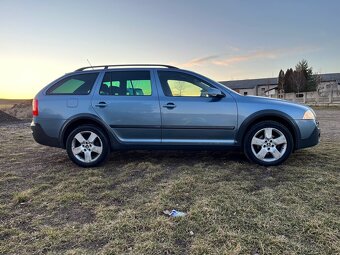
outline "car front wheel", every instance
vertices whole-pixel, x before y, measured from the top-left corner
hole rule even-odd
[[[69,135],[67,139],[66,145],[66,149],[69,157],[73,162],[82,167],[93,167],[98,165],[105,161],[109,153],[109,145],[108,140],[102,130],[94,126],[90,125],[83,125],[73,130]]]
[[[252,161],[261,165],[267,166],[271,166],[280,164],[286,160],[289,156],[293,149],[293,140],[292,135],[286,127],[280,123],[273,121],[264,121],[256,124],[248,131],[245,137],[244,144],[244,151],[247,157]]]

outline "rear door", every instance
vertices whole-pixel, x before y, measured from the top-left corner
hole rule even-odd
[[[195,145],[233,145],[235,138],[235,131],[237,123],[237,107],[234,99],[227,92],[223,98],[211,97],[208,96],[207,91],[215,86],[200,78],[182,71],[168,70],[158,70],[159,93],[162,119],[162,144]]]
[[[123,143],[140,144],[159,144],[161,141],[161,119],[159,101],[155,82],[151,75],[150,70],[144,69],[138,69],[136,70],[126,70],[122,71],[116,70],[106,72],[103,79],[92,100],[92,105],[97,113],[112,129],[118,139]]]

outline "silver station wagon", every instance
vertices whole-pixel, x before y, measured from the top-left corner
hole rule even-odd
[[[278,165],[287,159],[293,151],[318,144],[320,132],[314,111],[309,107],[282,100],[251,96],[243,96],[219,83],[193,72],[166,65],[139,65],[112,65],[84,67],[60,77],[41,90],[33,100],[33,120],[31,124],[34,139],[41,144],[66,149],[69,157],[76,164],[83,167],[91,167],[103,163],[111,151],[130,149],[229,149],[242,150],[250,161],[266,166]]]

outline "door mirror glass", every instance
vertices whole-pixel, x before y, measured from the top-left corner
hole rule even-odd
[[[209,88],[207,92],[208,96],[211,97],[222,97],[226,96],[218,89],[214,88]]]

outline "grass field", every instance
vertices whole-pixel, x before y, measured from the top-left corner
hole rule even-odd
[[[265,168],[249,163],[241,153],[233,152],[136,151],[113,153],[107,163],[100,168],[82,169],[72,164],[63,150],[40,146],[33,141],[27,123],[0,125],[0,254],[340,254],[340,145],[340,110],[317,109],[322,130],[322,141],[318,146],[296,152],[282,166]],[[185,218],[169,218],[161,212],[166,209],[176,209],[188,213]]]

